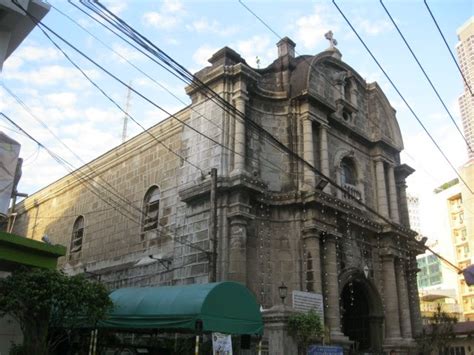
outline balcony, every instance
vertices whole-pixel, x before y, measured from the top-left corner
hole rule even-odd
[[[343,187],[346,192],[343,193],[343,199],[348,200],[354,200],[354,199],[358,200],[362,200],[362,195],[358,188],[356,186],[349,184],[344,184]]]

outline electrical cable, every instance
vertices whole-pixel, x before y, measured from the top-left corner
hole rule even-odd
[[[445,45],[449,52],[451,57],[457,68],[464,81],[464,82],[468,89],[472,97],[474,95],[471,88],[458,63],[442,31],[438,24],[438,23],[433,14],[427,2],[427,0],[424,0],[424,3],[429,13],[437,28],[439,33],[443,40],[445,44]]]
[[[40,146],[43,149],[57,162],[68,170],[71,174],[76,176],[79,180],[83,182],[85,187],[87,188],[100,199],[109,205],[125,217],[132,220],[135,224],[137,222],[132,219],[126,214],[119,210],[117,206],[113,204],[116,201],[110,200],[110,201],[103,198],[101,191],[97,192],[92,183],[91,185],[88,180],[84,180],[84,178],[79,175],[78,171],[70,168],[70,164],[68,162],[52,151],[36,139],[4,113],[0,111],[0,115],[4,117],[8,122],[21,131],[30,139]]]
[[[470,187],[465,181],[457,170],[440,147],[436,141],[433,137],[429,132],[411,106],[406,100],[398,88],[377,59],[372,52],[365,43],[344,13],[337,4],[335,0],[332,0],[332,2],[344,19],[349,26],[363,45],[372,58],[395,90],[415,118],[436,147],[443,157],[453,170],[461,181],[466,185],[471,194],[474,194],[474,191]]]
[[[438,91],[435,87],[430,78],[409,44],[408,43],[405,37],[402,33],[399,27],[394,20],[386,6],[384,4],[382,0],[379,0],[386,13],[402,39],[405,44],[409,50],[414,59],[423,73],[428,82],[438,98],[440,102],[450,118],[452,122],[461,136],[465,142],[470,152],[473,152],[473,150],[466,138],[457,124],[453,116],[447,107],[444,101],[441,97]]]
[[[90,31],[76,21],[71,17],[53,5],[50,5],[53,9],[68,19],[100,43],[106,48],[115,54],[135,69],[173,97],[184,105],[188,106],[189,104],[187,103],[174,93],[139,67],[132,62],[118,51],[114,49],[95,35]],[[214,126],[220,130],[223,129],[218,125],[200,113],[199,113],[192,105],[188,107],[200,117],[204,119]],[[132,46],[146,56],[147,54],[142,52],[139,48],[134,46],[134,45],[130,43],[128,44]],[[77,5],[71,4],[73,5],[88,16],[90,16],[89,14],[76,6]],[[115,35],[119,36],[118,34]],[[122,40],[126,41],[125,39]]]
[[[396,228],[396,229],[405,230],[405,227],[396,224],[380,214],[372,208],[356,198],[333,180],[326,176],[301,157],[291,149],[289,148],[262,127],[252,120],[247,117],[241,112],[222,98],[198,78],[194,76],[182,66],[153,44],[151,44],[153,53],[158,53],[159,58],[164,57],[164,63],[172,63],[173,67],[183,71],[183,77],[190,75],[195,85],[206,90],[211,93],[213,98],[222,100],[224,105],[230,105],[229,109],[235,114],[241,117],[252,125],[268,139],[286,153],[302,162],[310,169],[322,177],[339,190],[351,197],[357,203],[365,207],[365,209],[374,214],[390,225]],[[125,22],[106,9],[102,4],[96,4],[98,5],[114,17],[118,19],[119,23],[124,27]],[[151,43],[150,41],[140,34],[137,34],[141,42]],[[129,27],[127,27],[126,32],[137,33],[136,31]],[[89,8],[91,4],[88,1],[85,5]],[[146,48],[150,50],[150,46],[145,44]],[[80,2],[83,4],[86,2],[82,1]],[[96,13],[100,16],[102,14]]]

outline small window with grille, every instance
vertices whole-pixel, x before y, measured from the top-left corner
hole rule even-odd
[[[80,252],[82,250],[82,246],[84,231],[84,218],[83,216],[79,216],[75,221],[73,227],[71,242],[70,253],[72,254]]]
[[[142,232],[144,233],[150,231],[156,230],[158,226],[159,211],[160,203],[160,189],[156,186],[152,186],[145,195],[143,207]]]

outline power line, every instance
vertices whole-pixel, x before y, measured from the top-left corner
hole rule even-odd
[[[471,193],[474,194],[474,192],[465,181],[451,162],[433,137],[429,132],[411,106],[406,100],[405,98],[394,83],[391,78],[384,69],[372,52],[365,43],[344,13],[337,4],[335,0],[332,0],[332,2],[344,19],[349,26],[358,38],[385,76],[400,97],[418,122],[425,132],[429,137],[438,150],[442,155],[456,174],[460,180],[464,183]]]
[[[443,33],[439,26],[437,21],[434,16],[426,0],[424,0],[424,3],[430,15],[438,30],[438,31],[444,42],[446,47],[448,50],[452,59],[455,64],[467,87],[472,97],[474,95],[470,86],[459,65]]]
[[[380,3],[396,29],[400,36],[412,55],[427,80],[441,103],[443,107],[449,116],[452,122],[461,136],[465,142],[470,151],[473,152],[473,150],[466,138],[457,124],[454,118],[441,97],[438,91],[435,87],[430,78],[423,67],[409,44],[391,15],[389,11],[384,4],[382,0],[380,0]]]
[[[177,95],[170,90],[165,86],[132,62],[126,57],[103,41],[86,28],[80,24],[71,17],[63,12],[53,5],[51,5],[56,11],[68,19],[100,43],[106,48],[112,52],[123,60],[143,75],[168,93],[181,103],[187,106],[188,104]],[[191,110],[196,113],[199,117],[203,118],[220,130],[223,129],[218,125],[200,113],[191,106],[189,106]],[[131,43],[127,42],[124,38],[121,39],[126,42],[144,55],[148,57],[148,55],[138,48]],[[90,17],[90,14],[89,14],[78,7],[75,4],[71,3],[72,5],[83,13]],[[112,31],[115,35],[119,36],[118,34],[109,29],[109,31]]]
[[[113,204],[117,202],[111,199],[109,200],[104,199],[101,193],[96,191],[96,190],[92,184],[82,176],[81,176],[79,171],[71,169],[69,163],[44,145],[35,138],[20,126],[4,113],[0,111],[0,115],[2,116],[9,122],[42,148],[57,162],[64,167],[73,175],[77,175],[76,178],[78,178],[81,182],[87,188],[100,199],[109,205],[125,217],[131,220],[131,217],[119,210],[118,207],[122,207]],[[132,221],[136,223],[133,219]]]
[[[111,184],[97,174],[95,170],[91,167],[90,163],[86,163],[67,145],[50,129],[46,123],[33,113],[32,109],[14,93],[3,83],[0,84],[7,93],[14,98],[21,107],[33,118],[50,133],[53,137],[77,159],[86,167],[89,169],[89,173],[84,172],[85,178],[91,178],[92,174],[93,174],[102,180],[108,187],[104,187],[104,190],[116,197],[124,203],[131,206],[137,210],[141,213],[141,210],[136,207],[127,199],[118,193]],[[72,163],[68,165],[72,167]]]
[[[284,152],[305,164],[312,171],[325,179],[339,190],[352,197],[355,202],[365,207],[365,209],[374,214],[390,225],[398,229],[404,229],[404,227],[397,225],[358,199],[354,197],[347,191],[333,180],[321,172],[280,141],[270,133],[251,119],[231,105],[197,77],[193,76],[189,71],[146,38],[131,27],[111,12],[103,5],[97,3],[96,5],[102,8],[121,24],[116,27],[123,27],[123,32],[140,42],[147,50],[151,51],[167,64],[173,67],[178,71],[182,71],[182,77],[190,76],[191,83],[204,89],[211,94],[212,98],[217,100],[228,109],[248,122],[267,138]],[[101,11],[93,8],[91,4],[85,4],[85,5],[101,17]],[[80,2],[84,4],[84,0]]]

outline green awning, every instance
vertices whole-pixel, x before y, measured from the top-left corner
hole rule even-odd
[[[100,324],[101,327],[125,329],[151,329],[195,331],[202,326],[202,332],[219,332],[229,334],[263,334],[263,323],[259,307],[253,294],[243,285],[233,282],[218,282],[220,283],[197,284],[182,286],[147,287],[137,288],[124,288],[113,291],[110,296],[114,304],[114,310],[107,319]]]

